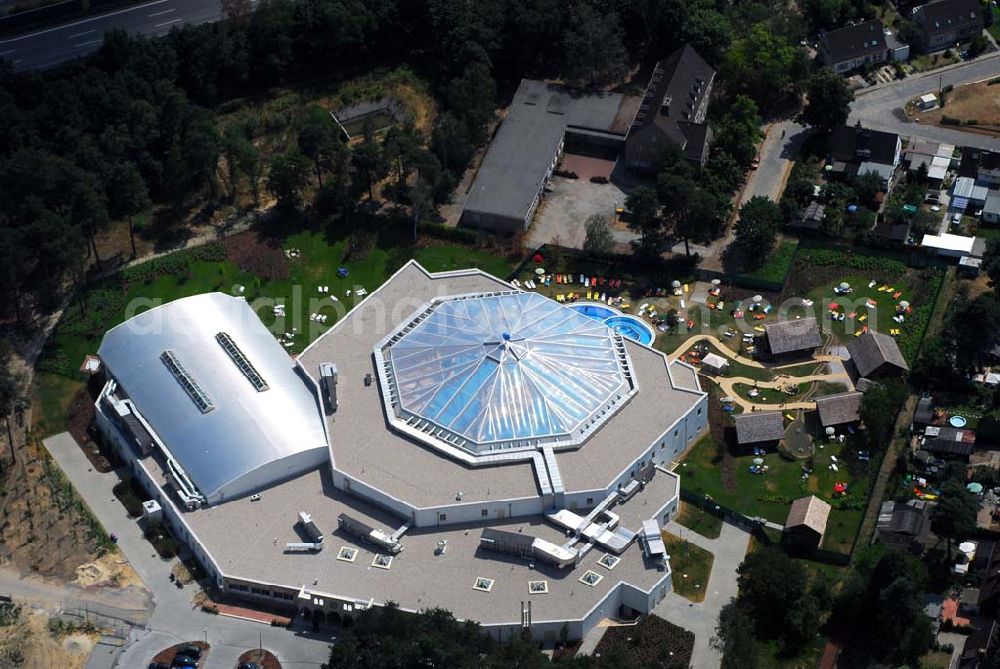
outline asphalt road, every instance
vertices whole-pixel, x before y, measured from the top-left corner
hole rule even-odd
[[[926,93],[937,93],[940,87],[980,81],[1000,75],[1000,54],[994,53],[987,56],[952,68],[936,71],[874,87],[856,93],[856,99],[852,106],[849,124],[860,120],[863,125],[869,128],[918,137],[933,141],[950,143],[960,146],[972,146],[984,149],[1000,150],[1000,139],[938,126],[928,126],[912,122],[903,115],[902,108],[910,100]]]
[[[189,23],[200,23],[219,20],[221,13],[221,4],[219,0],[153,0],[142,4],[76,21],[70,23],[7,39],[0,39],[0,57],[12,61],[17,70],[41,70],[93,52],[100,46],[105,32],[115,28],[121,28],[131,33],[147,35],[164,35],[173,27]]]

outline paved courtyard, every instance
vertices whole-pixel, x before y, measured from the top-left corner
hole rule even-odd
[[[147,666],[155,654],[164,648],[185,641],[207,639],[212,648],[203,669],[232,669],[241,653],[261,644],[275,653],[286,669],[319,667],[329,659],[329,644],[332,632],[317,635],[301,626],[286,630],[259,623],[204,613],[192,600],[198,589],[193,585],[178,589],[168,578],[175,561],[161,559],[145,539],[136,520],[129,518],[123,506],[114,496],[112,488],[119,479],[115,473],[102,474],[94,471],[83,452],[67,432],[45,440],[45,446],[86,504],[108,533],[116,533],[120,547],[154,597],[155,609],[145,630],[135,629],[131,642],[116,658],[115,647],[97,645],[88,668],[111,667],[132,669]]]
[[[723,523],[721,535],[716,540],[709,539],[675,522],[670,522],[664,529],[714,554],[714,561],[704,602],[694,603],[681,596],[671,592],[656,606],[653,613],[694,633],[696,637],[690,666],[698,668],[720,666],[722,657],[720,653],[712,647],[710,642],[715,633],[719,610],[737,595],[738,587],[736,570],[745,557],[749,544],[750,534],[728,523]]]
[[[582,248],[585,237],[585,222],[594,213],[604,213],[610,221],[614,218],[616,208],[624,205],[627,194],[614,183],[602,184],[593,183],[584,178],[576,179],[553,177],[550,181],[551,192],[547,193],[527,234],[527,244],[531,249],[558,240],[563,247]],[[616,227],[612,230],[616,244],[626,244],[639,237],[634,232]]]

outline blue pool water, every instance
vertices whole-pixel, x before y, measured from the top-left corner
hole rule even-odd
[[[610,328],[622,335],[640,343],[646,345],[650,345],[654,339],[654,334],[651,328],[643,321],[635,316],[627,315],[616,315],[602,321]]]
[[[608,318],[617,315],[619,311],[603,305],[591,303],[569,304],[570,308],[593,319],[603,321]]]
[[[567,305],[572,309],[590,318],[600,321],[620,334],[644,345],[650,345],[656,336],[651,327],[638,317],[621,313],[610,307],[594,303],[580,303]]]

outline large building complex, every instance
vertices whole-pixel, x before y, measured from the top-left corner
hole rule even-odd
[[[501,639],[527,628],[538,638],[554,638],[565,623],[574,637],[582,635],[604,617],[648,613],[670,588],[670,568],[658,531],[677,509],[680,480],[669,467],[706,428],[706,399],[693,368],[624,337],[588,316],[476,270],[431,274],[411,261],[292,360],[245,301],[217,293],[182,299],[141,314],[108,333],[99,351],[108,380],[97,404],[98,426],[162,509],[165,522],[189,546],[220,590],[253,600],[285,603],[317,621],[348,619],[357,610],[394,601],[408,611],[440,606],[481,624]]]
[[[462,226],[511,233],[526,230],[545,191],[545,187],[564,151],[617,159],[621,154],[624,167],[641,172],[658,172],[668,147],[677,147],[688,160],[704,166],[713,134],[705,120],[716,72],[687,44],[656,64],[642,98],[598,91],[583,91],[535,80],[522,80],[478,170],[463,207]]]

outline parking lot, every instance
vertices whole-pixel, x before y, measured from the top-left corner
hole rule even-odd
[[[549,189],[539,207],[527,236],[527,244],[534,248],[558,239],[561,245],[574,248],[582,248],[585,237],[585,225],[587,218],[596,213],[604,214],[613,220],[616,207],[622,206],[628,195],[613,183],[601,184],[591,182],[575,169],[580,176],[577,180],[554,176],[550,181]],[[617,225],[612,231],[618,244],[627,244],[639,236]],[[595,159],[582,159],[589,164]]]

